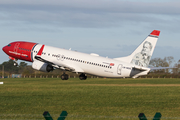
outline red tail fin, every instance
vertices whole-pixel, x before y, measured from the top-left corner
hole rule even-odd
[[[159,30],[154,30],[149,34],[155,36],[159,36],[160,32]]]

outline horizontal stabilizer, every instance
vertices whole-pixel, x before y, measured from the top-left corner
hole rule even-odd
[[[138,66],[134,66],[131,68],[136,69],[142,71],[149,71],[151,69],[149,68]]]
[[[178,67],[153,67],[149,69],[154,70],[158,70],[169,69],[173,69]]]

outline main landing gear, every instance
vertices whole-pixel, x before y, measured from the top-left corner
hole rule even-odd
[[[61,79],[64,80],[68,80],[69,78],[68,74],[63,73],[61,76]]]
[[[68,74],[64,73],[61,75],[61,79],[64,80],[68,80],[69,78]],[[79,76],[79,79],[82,80],[86,80],[87,78],[87,76],[83,73],[82,72]]]
[[[87,78],[87,76],[83,73],[82,72],[79,76],[79,79],[82,80],[86,80]]]

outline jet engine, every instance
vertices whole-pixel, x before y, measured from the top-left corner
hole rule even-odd
[[[50,64],[39,61],[34,61],[32,64],[32,68],[40,71],[47,72],[53,71],[53,66],[49,65]]]

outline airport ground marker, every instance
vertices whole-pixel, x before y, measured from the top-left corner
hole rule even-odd
[[[66,118],[68,113],[66,112],[68,111],[62,111],[62,113],[61,113],[59,118],[56,120],[65,120],[65,118]],[[47,120],[53,120],[53,119],[49,113],[50,112],[46,111],[43,113],[44,118]]]
[[[161,113],[157,112],[154,117],[153,120],[160,120],[161,116],[162,116]],[[147,120],[147,119],[144,113],[140,113],[139,116],[138,114],[139,120]]]

